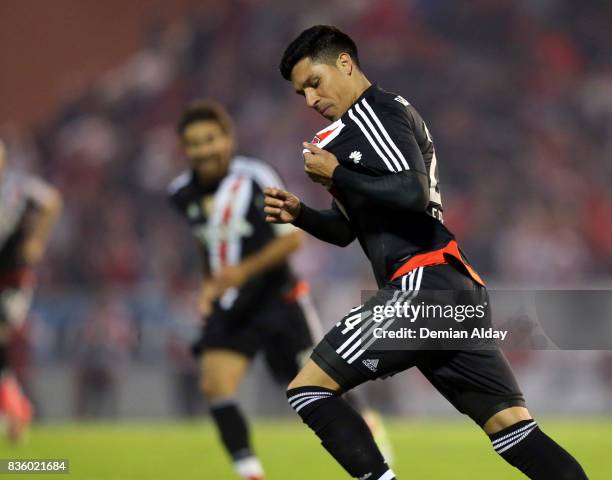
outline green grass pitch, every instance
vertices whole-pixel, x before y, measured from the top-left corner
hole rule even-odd
[[[179,479],[184,480],[231,480],[235,478],[210,423],[197,421],[192,423],[59,424],[35,426],[24,444],[14,447],[0,439],[0,458],[64,458],[70,461],[70,474],[20,475],[0,474],[0,480],[34,478],[38,479],[133,480]],[[387,419],[387,425],[396,450],[396,463],[394,468],[400,479],[485,479],[507,480],[524,478],[499,458],[492,450],[486,436],[468,421],[414,421]],[[329,480],[349,478],[331,459],[311,432],[297,420],[259,420],[252,426],[254,442],[266,469],[268,480]],[[560,421],[542,419],[540,423],[544,430],[560,442],[580,460],[592,480],[612,478],[612,419]]]

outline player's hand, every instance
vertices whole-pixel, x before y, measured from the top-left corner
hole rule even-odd
[[[218,290],[221,294],[230,288],[240,288],[249,278],[248,272],[240,265],[231,265],[223,268],[214,274],[213,278]]]
[[[301,203],[298,197],[284,190],[276,188],[264,188],[265,199],[264,201],[265,205],[264,210],[266,214],[265,222],[280,224],[293,222],[298,216],[301,208]]]
[[[26,240],[23,245],[21,250],[21,254],[24,262],[29,266],[33,266],[39,263],[43,256],[46,247],[45,242],[41,240],[36,237],[31,237]]]
[[[219,289],[217,283],[214,279],[210,278],[205,280],[201,288],[200,293],[198,300],[198,311],[204,320],[212,313],[213,303],[220,295]]]
[[[329,188],[332,183],[332,178],[334,170],[338,167],[339,163],[335,155],[312,144],[304,141],[303,145],[306,150],[309,150],[303,154],[304,162],[304,170],[313,181]]]

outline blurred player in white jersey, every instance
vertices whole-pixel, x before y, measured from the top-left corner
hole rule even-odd
[[[61,197],[58,191],[42,180],[9,168],[7,164],[7,149],[0,139],[0,424],[6,427],[9,438],[13,441],[17,441],[30,422],[32,415],[32,407],[9,368],[7,354],[7,347],[12,331],[22,325],[26,318],[33,294],[35,278],[33,267],[41,261],[46,248],[50,233],[59,216],[61,209]]]

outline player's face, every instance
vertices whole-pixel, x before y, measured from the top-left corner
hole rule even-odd
[[[341,54],[335,64],[328,64],[312,60],[308,57],[301,60],[294,66],[291,75],[292,84],[297,93],[305,97],[307,106],[314,109],[328,120],[334,121],[341,117],[348,109],[356,97],[354,92],[355,88],[352,75],[353,66],[349,55]]]
[[[190,159],[192,167],[201,183],[212,183],[224,177],[227,173],[228,167],[234,148],[234,142],[232,136],[224,132],[221,126],[216,121],[198,121],[190,124],[185,128],[182,138],[183,146],[186,156]]]

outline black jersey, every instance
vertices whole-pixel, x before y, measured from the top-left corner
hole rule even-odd
[[[231,161],[228,174],[215,185],[205,186],[201,185],[192,171],[185,172],[174,180],[169,187],[169,195],[172,203],[189,222],[193,234],[205,252],[206,262],[211,273],[217,272],[226,266],[239,264],[242,259],[259,251],[277,236],[292,230],[292,225],[273,225],[265,221],[263,188],[270,186],[284,188],[282,180],[272,167],[261,161],[241,156],[237,156]],[[223,295],[216,306],[224,310],[233,310],[252,307],[251,302],[261,300],[261,295],[285,289],[289,290],[295,283],[287,261],[277,267],[262,273],[248,280],[240,289],[232,288]]]
[[[402,97],[372,85],[357,100],[342,117],[318,133],[313,140],[314,144],[334,154],[342,166],[352,171],[372,176],[392,175],[409,170],[426,174],[429,182],[429,204],[426,212],[418,213],[389,209],[374,205],[362,196],[333,186],[330,191],[334,197],[334,203],[348,219],[364,251],[370,260],[379,286],[386,283],[397,268],[415,254],[443,248],[454,236],[442,223],[442,204],[436,155],[433,141],[423,120],[415,109]]]

